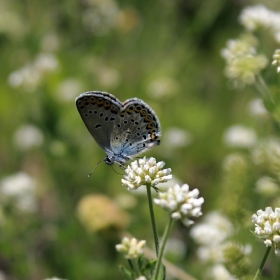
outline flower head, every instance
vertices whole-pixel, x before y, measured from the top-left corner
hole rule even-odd
[[[256,49],[257,41],[254,36],[247,35],[243,35],[238,39],[234,40],[232,39],[227,41],[226,48],[222,49],[221,54],[226,61],[225,75],[232,80],[234,87],[243,87],[246,85],[255,83],[256,79],[255,77],[259,74],[261,70],[265,68],[268,62],[268,60],[264,55],[258,54]]]
[[[22,125],[19,129],[17,129],[14,135],[14,141],[16,146],[21,150],[26,150],[31,149],[34,147],[38,147],[42,145],[44,139],[43,138],[43,134],[41,130],[35,126],[30,124],[24,124],[26,125]]]
[[[6,202],[13,201],[18,209],[25,212],[32,212],[36,211],[37,207],[36,194],[37,184],[36,179],[23,172],[20,172],[9,176],[3,179],[0,183],[0,191],[1,199]]]
[[[232,61],[231,60],[241,56],[248,55],[254,55],[256,54],[256,50],[255,47],[250,44],[251,43],[246,41],[248,40],[239,40],[241,39],[234,40],[232,39],[227,41],[226,48],[222,49],[221,54],[222,57],[228,62]]]
[[[133,259],[137,258],[141,255],[143,254],[143,249],[146,244],[146,242],[145,240],[137,241],[137,239],[135,238],[130,239],[126,237],[124,237],[121,244],[117,244],[116,246],[116,250],[119,252],[123,253],[127,259]]]
[[[53,72],[59,68],[59,63],[55,55],[51,53],[41,53],[36,56],[35,60],[28,63],[21,68],[11,73],[8,78],[10,86],[15,88],[22,87],[25,91],[31,92],[35,90],[40,84],[43,80],[46,75]]]
[[[171,172],[171,168],[163,169],[165,164],[163,161],[159,162],[156,162],[155,158],[148,158],[144,157],[144,158],[133,161],[126,169],[125,174],[122,180],[122,184],[129,190],[135,190],[143,185],[149,184],[153,187],[162,182],[166,182],[172,178]]]
[[[257,213],[252,216],[252,222],[255,223],[255,234],[260,238],[264,240],[264,244],[268,247],[273,245],[275,250],[275,254],[279,256],[280,256],[280,208],[275,208],[274,212],[271,207],[267,207],[266,206],[265,211],[261,210],[258,210]]]
[[[214,246],[215,247],[225,241],[228,237],[232,235],[233,230],[233,226],[227,218],[223,215],[217,211],[213,211],[208,214],[204,217],[204,221],[196,225],[191,229],[190,234],[193,239],[200,245],[204,245],[209,247]]]
[[[99,195],[88,195],[82,198],[79,202],[77,209],[77,214],[79,219],[88,231],[93,232],[104,231],[109,230],[113,228],[118,229],[123,229],[127,226],[128,222],[128,218],[127,214],[123,211],[111,200],[107,197],[103,195]]]
[[[165,211],[171,212],[171,217],[176,220],[181,219],[183,223],[187,226],[189,226],[194,223],[189,217],[198,217],[202,215],[201,206],[204,202],[204,198],[198,198],[199,192],[197,188],[191,191],[189,189],[189,185],[185,184],[181,187],[178,185],[171,187],[165,192],[159,193],[159,199],[154,199],[155,204],[162,207]]]
[[[236,85],[239,86],[243,86],[247,84],[250,85],[254,83],[255,83],[255,76],[260,73],[260,71],[266,67],[268,62],[267,58],[263,55],[256,55],[256,56],[248,54],[248,55],[241,56],[231,60],[227,65],[225,69],[225,74],[229,79],[233,80]]]
[[[236,278],[232,275],[230,273],[224,265],[220,264],[216,264],[212,266],[207,270],[207,277],[208,275],[209,279],[222,280],[236,280]]]
[[[277,195],[279,192],[279,187],[275,179],[272,178],[267,176],[263,176],[256,182],[256,186],[255,190],[256,192],[265,196],[270,197]]]
[[[257,5],[255,6],[249,6],[243,9],[239,19],[241,24],[248,30],[250,31],[254,31],[261,28],[268,30],[273,36],[278,43],[280,40],[280,13],[270,10],[266,7],[263,5]]]
[[[268,111],[267,110],[264,105],[263,100],[260,98],[255,98],[257,99],[253,99],[249,104],[248,108],[251,115],[255,117],[263,118],[267,118],[269,115]]]
[[[134,280],[146,280],[148,279],[144,276],[141,276],[136,279]]]
[[[225,142],[227,146],[235,147],[246,148],[253,146],[256,142],[257,138],[254,130],[241,125],[234,125],[227,129],[227,130],[224,135],[224,142]]]

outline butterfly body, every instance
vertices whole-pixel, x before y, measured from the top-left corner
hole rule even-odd
[[[143,101],[137,98],[132,98],[127,100],[123,103],[111,94],[105,92],[91,91],[82,94],[76,98],[76,106],[87,128],[99,146],[108,154],[104,160],[106,164],[111,165],[115,162],[122,166],[128,161],[137,155],[154,147],[160,144],[159,136],[161,135],[160,123],[154,111]]]

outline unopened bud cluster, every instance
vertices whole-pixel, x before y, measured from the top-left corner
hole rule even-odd
[[[146,243],[145,239],[138,242],[136,238],[128,239],[130,238],[124,237],[121,244],[117,244],[116,246],[116,250],[119,252],[124,254],[125,258],[129,259],[133,259],[137,258],[141,255],[143,254],[143,248],[145,247]]]

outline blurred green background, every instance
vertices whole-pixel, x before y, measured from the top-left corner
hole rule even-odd
[[[223,135],[226,129],[235,124],[242,124],[254,128],[259,136],[266,136],[278,130],[253,118],[248,111],[248,103],[258,95],[250,86],[238,91],[231,90],[223,73],[225,64],[219,53],[228,39],[237,37],[242,30],[237,18],[244,6],[263,2],[271,9],[277,9],[278,1],[234,1],[212,0],[203,1],[191,0],[170,1],[166,0],[144,1],[89,0],[73,1],[0,0],[0,6],[0,121],[1,132],[0,141],[1,201],[0,210],[0,269],[3,279],[37,280],[55,276],[67,279],[123,279],[117,266],[124,261],[115,253],[115,245],[120,241],[119,230],[126,230],[139,239],[146,239],[149,247],[153,248],[152,233],[146,198],[141,192],[128,192],[121,184],[121,176],[105,164],[100,164],[91,177],[86,176],[105,155],[89,134],[78,113],[74,101],[75,97],[84,91],[97,90],[110,92],[122,101],[132,97],[141,98],[155,110],[162,124],[162,145],[145,154],[166,162],[166,167],[172,168],[174,181],[190,184],[191,189],[198,188],[205,199],[203,214],[217,209],[240,222],[238,240],[252,243],[256,253],[252,259],[252,272],[257,268],[265,248],[253,238],[249,231],[254,229],[249,219],[255,211],[268,205],[253,192],[257,170],[246,170],[246,188],[239,191],[236,207],[241,211],[234,214],[226,208],[233,197],[223,178],[222,161],[231,150],[223,142]],[[94,194],[102,194],[115,203],[124,218],[122,222],[109,222],[101,230],[89,227],[78,218],[77,208],[82,198]],[[201,264],[197,261],[196,246],[189,236],[189,230],[178,223],[172,235],[185,243],[186,251],[175,263],[193,276],[202,279]],[[168,217],[165,213],[156,208],[159,231],[161,235]],[[94,210],[100,215],[109,215],[110,208],[105,206]],[[278,47],[272,44],[271,49]]]

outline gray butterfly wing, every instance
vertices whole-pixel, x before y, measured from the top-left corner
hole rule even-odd
[[[161,128],[160,123],[157,117],[155,112],[143,101],[136,98],[132,98],[123,103],[123,107],[120,113],[116,118],[114,125],[113,131],[111,135],[111,148],[115,154],[121,154],[130,158],[147,150],[155,146],[159,145],[160,141],[159,142],[158,138],[161,134]]]
[[[110,141],[116,119],[119,115],[122,108],[122,104],[119,100],[109,93],[103,92],[92,91],[83,93],[79,96],[75,100],[77,108],[88,130],[91,134],[100,147],[105,150],[106,154],[111,152],[111,143]]]

